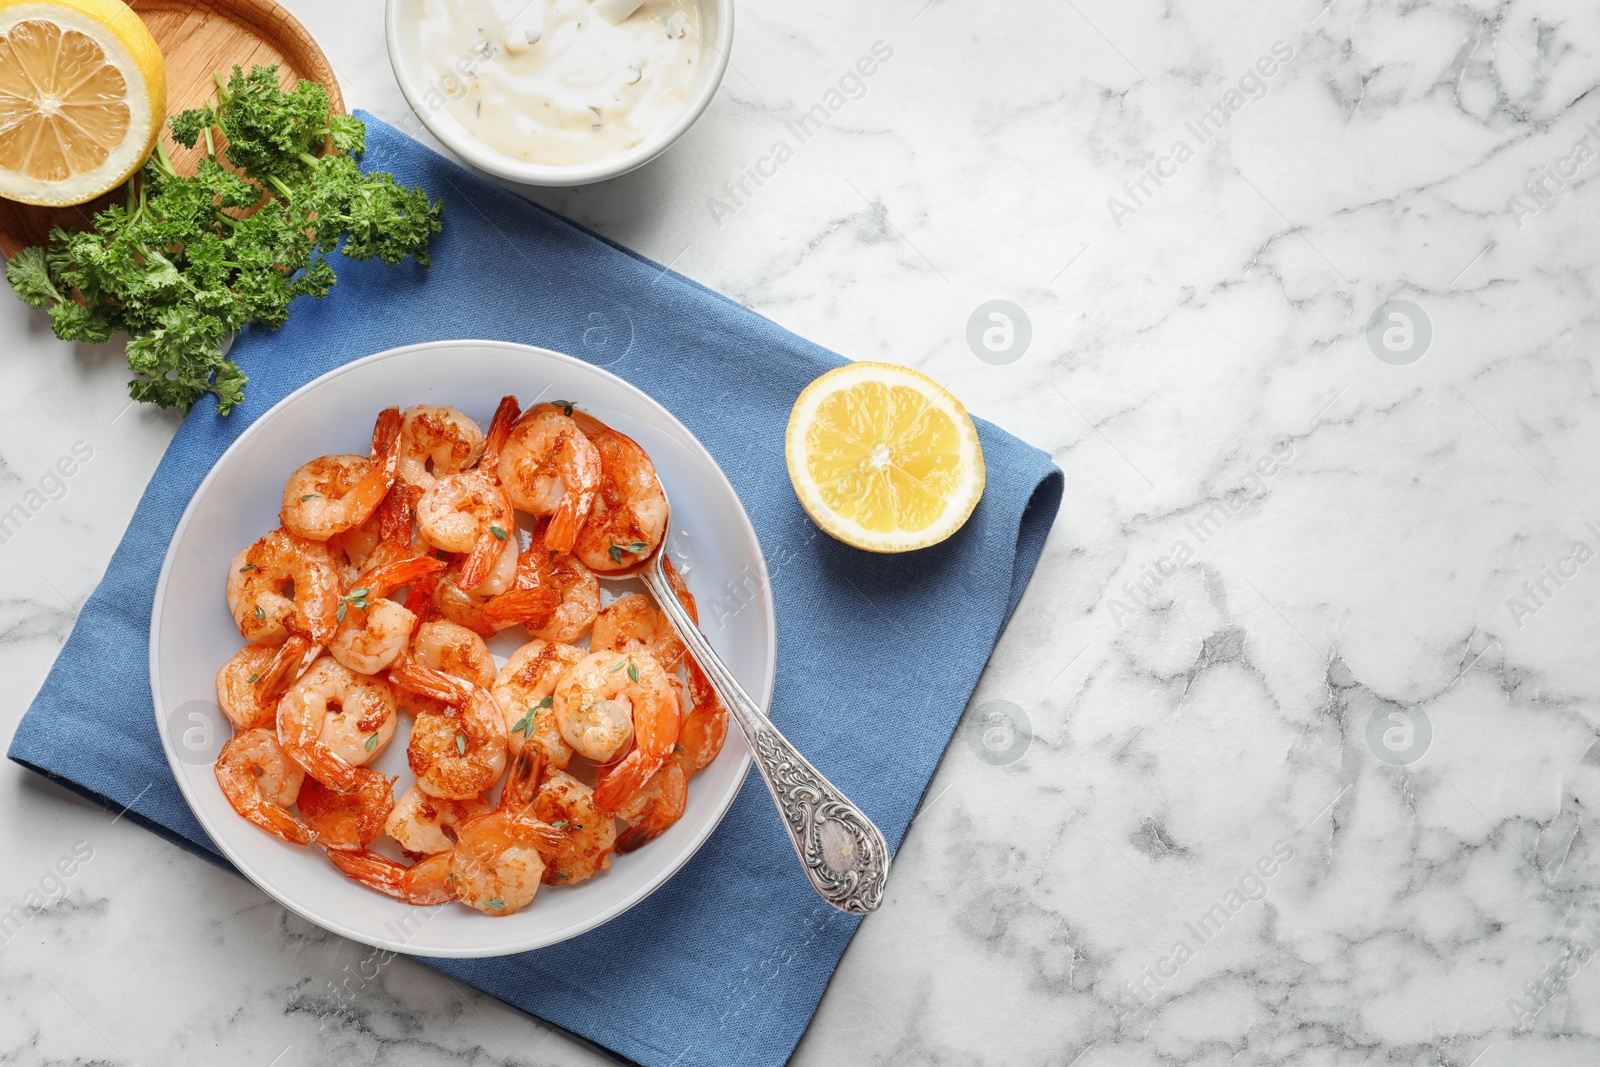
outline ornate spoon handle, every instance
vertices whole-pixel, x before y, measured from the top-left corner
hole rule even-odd
[[[739,684],[681,605],[662,572],[662,551],[639,574],[732,713],[754,751],[756,762],[778,809],[800,862],[814,888],[828,903],[847,913],[865,914],[880,906],[890,864],[889,850],[879,829],[789,742]]]

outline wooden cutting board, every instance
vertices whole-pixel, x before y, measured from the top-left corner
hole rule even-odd
[[[324,84],[335,112],[346,110],[332,66],[306,29],[273,0],[134,0],[129,4],[148,26],[162,53],[168,81],[168,115],[206,103],[214,94],[213,72],[227,74],[236,63],[248,71],[252,66],[278,64],[281,82],[287,87],[302,77]],[[88,204],[65,208],[40,208],[0,199],[0,252],[9,257],[26,246],[44,244],[52,227],[83,228],[91,223],[93,214],[121,196],[120,189]],[[186,149],[162,135],[179,173],[190,173],[204,148]]]

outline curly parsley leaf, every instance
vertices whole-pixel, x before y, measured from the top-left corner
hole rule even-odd
[[[96,213],[91,229],[77,232],[53,229],[47,247],[25,249],[6,263],[6,279],[21,300],[50,314],[53,331],[63,340],[101,344],[126,331],[128,363],[136,376],[128,388],[134,400],[187,409],[208,392],[216,397],[219,414],[226,414],[242,400],[248,378],[223,351],[230,335],[252,324],[274,329],[285,322],[295,299],[325,297],[337,279],[327,256],[340,247],[347,258],[399,263],[409,257],[427,267],[429,241],[440,232],[442,207],[419,188],[402,187],[388,173],[363,174],[353,157],[365,148],[366,126],[352,115],[331,115],[326,89],[306,79],[284,90],[275,67],[255,67],[247,74],[236,65],[210,105],[184,111],[168,120],[173,139],[188,148],[203,144],[206,152],[190,177],[178,174],[161,146],[124,188],[124,201]]]
[[[64,300],[63,294],[58,290],[52,281],[44,250],[38,247],[26,248],[6,262],[6,279],[20,298],[31,306],[42,310]]]

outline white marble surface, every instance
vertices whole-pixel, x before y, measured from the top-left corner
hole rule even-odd
[[[800,1064],[1578,1065],[1600,1062],[1600,842],[1600,663],[1593,642],[1600,601],[1600,502],[1594,162],[1575,143],[1600,153],[1600,9],[1578,0],[1287,3],[919,0],[788,4],[741,3],[733,67],[706,117],[666,158],[610,185],[535,197],[846,355],[907,362],[947,382],[970,407],[1050,451],[1068,474],[1067,502],[1033,581],[901,852],[886,906],[860,930],[793,1062]],[[5,764],[0,904],[19,903],[79,841],[93,856],[0,952],[0,1063],[595,1064],[597,1053],[433,972],[400,959],[371,975],[364,951],[294,919],[252,887]],[[55,344],[40,315],[0,298],[0,508],[11,505],[80,440],[94,456],[0,553],[0,721],[9,735],[103,568],[175,424],[167,415],[127,409],[119,356]],[[378,2],[287,2],[332,55],[349,100],[395,122],[409,116],[386,64]],[[710,203],[879,40],[894,54],[820,132],[729,214]],[[997,297],[1026,309],[1033,342],[1012,364],[981,363],[964,339],[969,314]],[[1433,336],[1420,362],[1387,364],[1367,344],[1368,317],[1392,298],[1421,307]],[[1191,128],[1277,44],[1288,54],[1202,145]],[[987,717],[999,700],[1031,728],[1031,744]],[[1523,184],[1564,163],[1569,179],[1536,200]],[[1158,163],[1170,177],[1133,197],[1122,190]]]

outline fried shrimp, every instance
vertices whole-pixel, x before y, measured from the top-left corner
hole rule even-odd
[[[495,784],[505,767],[507,747],[505,716],[487,689],[480,685],[415,663],[406,663],[391,673],[391,679],[403,688],[451,705],[453,713],[425,711],[417,716],[408,747],[408,763],[417,780],[417,785],[427,794],[448,799],[472,799]]]
[[[276,702],[258,699],[257,683],[273,662],[277,651],[272,646],[244,645],[219,671],[216,681],[217,694],[219,706],[234,728],[239,731],[273,726],[276,714]]]
[[[567,843],[564,832],[524,814],[500,809],[464,822],[457,830],[457,842],[450,854],[450,873],[460,901],[492,916],[509,916],[532,901],[546,869],[544,854],[556,854]]]
[[[681,818],[686,809],[687,799],[686,775],[678,763],[669,761],[648,780],[645,785],[615,813],[627,825],[627,829],[617,836],[616,850],[623,854],[633,851],[653,840]]]
[[[396,802],[383,827],[384,832],[410,853],[430,855],[449,851],[454,845],[453,831],[463,822],[493,809],[489,803],[478,798],[451,800],[430,796],[413,783]]]
[[[532,636],[565,643],[575,642],[588,632],[600,610],[600,588],[598,578],[574,556],[552,550],[545,539],[547,524],[534,533],[529,549],[519,558],[515,590],[545,590],[546,598],[560,598],[542,615],[532,613],[518,620],[528,627]],[[502,612],[497,608],[494,613],[497,618]]]
[[[603,765],[627,753],[596,790],[595,803],[603,811],[612,812],[636,792],[672,756],[679,726],[679,703],[666,674],[650,654],[642,651],[623,654],[605,651],[591,653],[567,671],[557,683],[553,705],[563,738],[578,752]],[[630,739],[636,742],[632,752],[626,750]]]
[[[552,708],[555,687],[562,675],[585,656],[584,650],[563,644],[536,639],[517,649],[500,670],[491,692],[505,713],[510,751],[515,755],[530,743],[537,749],[543,768],[566,769],[574,751],[562,736]]]
[[[568,845],[570,827],[561,829],[535,819],[529,811],[535,798],[538,759],[532,746],[526,746],[512,759],[498,807],[492,812],[467,820],[456,828],[456,846],[451,852],[451,880],[462,902],[497,917],[511,914],[531,901],[546,871],[546,856],[552,856]]]
[[[600,611],[595,620],[591,637],[591,649],[618,652],[643,651],[650,653],[664,669],[670,672],[676,670],[686,654],[686,648],[669,621],[646,593],[632,593],[619,598]]]
[[[340,593],[339,572],[326,546],[280,529],[267,534],[236,556],[230,565],[227,584],[227,603],[244,639],[256,644],[277,645],[288,639],[291,629],[318,644],[325,644],[334,631]]]
[[[410,661],[486,688],[492,686],[496,673],[494,659],[482,637],[467,628],[447,619],[432,619],[418,627],[411,646]],[[453,714],[449,703],[418,692],[405,692],[402,699],[403,709],[414,717],[427,712]]]
[[[610,867],[610,854],[617,840],[614,818],[598,811],[593,804],[591,787],[560,771],[554,771],[541,787],[533,802],[533,814],[541,821],[566,834],[561,847],[545,854],[546,868],[541,879],[549,885],[571,885],[585,880]]]
[[[454,567],[443,575],[432,590],[432,605],[446,618],[486,638],[494,636],[498,631],[519,624],[534,626],[543,625],[560,606],[562,594],[553,587],[539,585],[528,588],[513,588],[496,596],[486,599],[475,592],[468,593],[459,586],[459,568]]]
[[[339,792],[309,777],[304,781],[298,796],[298,807],[302,818],[320,844],[329,849],[363,849],[381,833],[395,803],[392,792],[395,779],[365,767],[356,768],[357,787],[349,792]]]
[[[550,403],[533,406],[513,423],[499,457],[499,477],[514,506],[535,516],[550,518],[545,540],[557,552],[570,552],[579,530],[594,503],[602,479],[600,454],[570,416],[571,406]]]
[[[284,527],[297,535],[320,542],[366,522],[386,497],[396,477],[401,419],[397,408],[389,408],[380,413],[373,433],[371,458],[353,455],[322,456],[301,466],[290,476],[284,490],[280,519]]]
[[[688,658],[687,665],[689,678],[685,690],[688,706],[681,721],[676,749],[678,762],[687,778],[709,765],[721,751],[728,732],[728,710],[708,678],[695,660]]]
[[[376,512],[365,523],[334,535],[325,542],[341,572],[341,577],[348,586],[360,574],[382,542],[380,514]]]
[[[309,832],[287,808],[296,798],[302,787],[304,772],[296,762],[290,759],[274,734],[267,729],[250,729],[237,734],[224,745],[214,769],[217,780],[226,798],[239,814],[259,827],[291,843],[305,845],[312,839]]]
[[[326,853],[333,865],[352,880],[405,903],[421,906],[440,905],[457,897],[451,876],[451,858],[449,853],[429,856],[409,868],[379,853],[363,849],[351,851],[330,850]]]
[[[473,466],[482,454],[485,443],[484,433],[475,421],[456,408],[442,405],[418,404],[406,409],[402,415],[399,442],[398,476],[405,483],[423,490],[429,489],[438,477],[459,473]]]
[[[392,738],[396,724],[396,701],[390,686],[381,679],[356,674],[330,658],[322,658],[288,690],[278,705],[278,736],[289,755],[313,777],[343,793],[356,789],[361,781],[354,768],[373,759]]]
[[[504,491],[491,475],[477,469],[438,478],[417,502],[416,511],[418,529],[429,545],[447,552],[468,554],[458,580],[462,588],[472,590],[489,577],[504,548],[515,536],[513,511]]]
[[[339,613],[341,617],[327,650],[335,660],[358,674],[375,675],[392,664],[406,649],[417,621],[415,615],[405,607],[387,598],[398,588],[410,585],[444,569],[444,564],[436,559],[424,557],[403,560],[378,567],[357,580],[360,584],[341,597]]]
[[[471,683],[486,689],[493,685],[496,675],[494,659],[483,639],[467,628],[444,619],[428,621],[419,628],[412,646],[412,658],[417,664]]]
[[[690,778],[714,762],[727,736],[729,712],[703,670],[654,595],[625,595],[602,608],[601,579],[626,577],[663,548],[669,532],[668,504],[654,464],[637,442],[563,400],[521,407],[507,394],[483,427],[456,408],[431,403],[384,410],[375,421],[369,455],[322,455],[298,467],[284,485],[277,528],[233,559],[226,588],[229,612],[247,642],[216,673],[217,701],[236,731],[214,766],[219,787],[240,816],[289,843],[316,846],[347,879],[406,904],[434,907],[454,899],[489,916],[510,916],[531,903],[541,887],[585,883],[665,833],[686,815]],[[410,715],[404,782],[372,765],[395,735],[401,710]],[[529,635],[500,669],[489,644],[514,626]],[[697,605],[671,560],[661,560],[667,583],[693,620]]]
[[[646,593],[627,594],[614,601],[597,615],[591,637],[591,649],[623,652],[638,649],[649,651],[668,673],[675,672],[684,660],[688,650],[671,622]],[[696,602],[670,560],[664,559],[663,566],[669,582],[692,619],[698,621]]]
[[[603,574],[625,569],[652,553],[665,537],[669,508],[654,465],[645,451],[635,441],[583,412],[574,411],[573,418],[601,455],[601,474],[599,490],[590,511],[573,544],[572,552],[591,570]]]
[[[687,777],[708,766],[720,751],[728,730],[728,711],[698,663],[687,654],[687,650],[670,621],[645,594],[631,594],[615,601],[598,615],[591,638],[591,648],[625,652],[641,648],[651,653],[669,674],[669,680],[680,695],[681,718],[676,748],[678,762]],[[691,618],[697,621],[696,601],[669,559],[662,562],[669,582]],[[687,684],[672,674],[680,663],[687,667]]]

